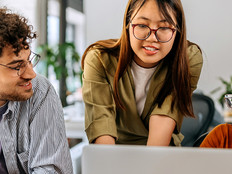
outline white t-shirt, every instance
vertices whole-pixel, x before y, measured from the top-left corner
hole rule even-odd
[[[135,89],[135,97],[137,108],[137,110],[140,116],[142,116],[141,115],[143,111],[146,99],[146,98],[149,88],[151,80],[151,78],[156,69],[157,66],[150,68],[144,68],[140,66],[136,63],[133,60],[132,62],[131,68],[133,79],[134,79]]]

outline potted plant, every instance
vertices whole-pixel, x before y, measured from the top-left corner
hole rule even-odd
[[[52,66],[56,75],[56,79],[59,80],[59,94],[63,107],[67,106],[67,99],[66,101],[67,96],[70,92],[67,89],[67,78],[70,74],[70,72],[72,76],[79,76],[81,80],[81,76],[82,72],[80,66],[78,69],[76,65],[79,65],[80,56],[79,55],[76,51],[76,49],[74,43],[64,42],[66,43],[56,45],[56,46],[52,47],[47,44],[42,45],[38,47],[39,52],[43,55],[44,59],[43,60],[45,63],[45,74],[47,77],[49,76],[48,69],[49,66]],[[70,65],[68,67],[67,65],[67,61],[72,62],[68,64]]]

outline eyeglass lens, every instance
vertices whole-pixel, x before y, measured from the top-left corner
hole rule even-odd
[[[134,35],[137,39],[144,40],[148,38],[151,34],[152,32],[150,28],[148,26],[144,25],[136,25],[134,28]],[[162,27],[164,28],[159,28],[155,33],[157,40],[159,40],[161,42],[167,42],[171,39],[173,35],[173,31],[172,29],[167,27]]]
[[[29,65],[33,67],[35,67],[39,61],[40,60],[40,56],[32,52],[31,53],[29,59],[27,62],[23,62],[20,66],[18,73],[19,76],[23,74],[26,70],[28,66]]]

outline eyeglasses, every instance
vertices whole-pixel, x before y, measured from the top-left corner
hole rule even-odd
[[[31,52],[27,61],[22,61],[24,62],[20,63],[15,67],[11,67],[7,65],[1,64],[0,65],[17,71],[17,75],[20,76],[24,74],[28,66],[29,65],[33,67],[34,68],[37,64],[39,61],[41,57],[40,55],[35,53],[31,51]]]
[[[151,29],[149,26],[141,24],[131,24],[133,29],[133,34],[136,39],[141,40],[145,40],[154,32],[155,35],[157,40],[160,42],[164,43],[168,42],[172,39],[173,35],[176,30],[176,29],[171,28],[167,27],[161,27],[157,29]]]

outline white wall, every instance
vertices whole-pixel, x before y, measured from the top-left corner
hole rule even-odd
[[[207,95],[211,91],[222,84],[220,82],[217,77],[224,77],[227,81],[232,74],[230,70],[232,66],[232,59],[230,58],[231,54],[232,46],[231,42],[232,40],[232,22],[231,18],[232,14],[231,8],[232,4],[232,1],[228,0],[182,0],[186,15],[187,26],[188,32],[188,38],[193,41],[199,44],[202,49],[204,53],[204,63],[203,70],[199,84],[199,88],[203,90]],[[214,99],[218,97],[219,92],[217,95],[214,95]]]
[[[232,74],[230,70],[232,65],[232,58],[230,58],[230,50],[232,50],[232,19],[231,21],[232,12],[231,8],[232,4],[232,0],[182,0],[185,12],[187,24],[187,29],[188,39],[199,44],[204,53],[204,64],[198,87],[202,91],[209,96],[211,91],[221,85],[221,84],[217,77],[224,77],[227,81]],[[120,37],[124,12],[128,0],[84,0],[84,9],[86,16],[86,20],[85,47],[98,40],[112,38],[116,38]],[[35,26],[36,20],[36,0],[30,0],[29,4],[27,0],[0,0],[0,6],[5,5],[10,8],[29,18],[29,22]],[[212,96],[216,100],[220,92]]]
[[[232,14],[231,5],[232,7],[232,1],[228,0],[182,0],[185,12],[187,24],[187,31],[188,39],[198,44],[202,48],[204,56],[204,64],[202,73],[199,82],[198,89],[203,90],[204,94],[210,95],[216,100],[220,92],[213,95],[209,93],[214,89],[221,85],[221,84],[217,77],[224,77],[227,81],[232,74],[231,68],[232,66],[232,60],[230,51],[232,50],[232,22],[231,18]],[[96,0],[98,1],[90,0],[84,0],[86,19],[86,41],[87,45],[101,39],[115,38],[120,37],[124,12],[128,0]]]
[[[127,0],[84,0],[84,12],[86,16],[86,42],[87,46],[99,40],[107,39],[112,38],[119,38],[121,34],[121,32],[123,20],[124,11],[127,3]]]

